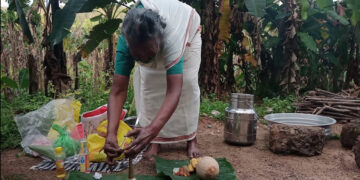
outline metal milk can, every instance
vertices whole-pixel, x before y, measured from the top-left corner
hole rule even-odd
[[[230,106],[225,109],[226,122],[224,128],[224,137],[225,141],[232,144],[245,145],[250,145],[254,143],[256,139],[257,120],[258,118],[253,106],[253,102],[254,96],[250,94],[232,93],[231,98]]]

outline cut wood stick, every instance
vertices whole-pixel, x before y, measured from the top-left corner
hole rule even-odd
[[[342,105],[336,105],[333,107],[339,108],[352,110],[356,111],[360,111],[360,103],[358,107],[354,107]]]

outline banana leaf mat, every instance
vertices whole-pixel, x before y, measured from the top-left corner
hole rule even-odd
[[[189,160],[169,160],[158,157],[155,157],[156,163],[156,168],[157,176],[152,176],[138,175],[136,176],[137,180],[165,180],[169,179],[176,180],[200,180],[196,173],[192,173],[191,176],[187,177],[173,175],[173,169],[189,164]],[[215,160],[219,163],[220,170],[219,174],[216,179],[219,180],[236,180],[236,175],[234,170],[231,164],[224,158],[219,158]],[[77,172],[70,172],[67,180],[93,180],[93,174],[88,174]],[[127,180],[127,174],[112,174],[104,175],[103,173],[101,180]]]

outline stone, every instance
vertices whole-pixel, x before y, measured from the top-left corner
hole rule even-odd
[[[320,127],[297,126],[293,126],[282,124],[272,124],[270,128],[269,143],[270,150],[275,153],[295,154],[307,156],[312,156],[321,154],[326,140],[325,129]]]
[[[355,156],[355,161],[358,167],[360,168],[360,136],[358,136],[353,147],[353,151]]]
[[[360,123],[349,123],[347,124],[343,125],[340,137],[340,141],[343,147],[351,149],[353,146],[357,137],[360,135]]]

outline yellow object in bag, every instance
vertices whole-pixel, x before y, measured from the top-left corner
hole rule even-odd
[[[106,161],[106,154],[105,154],[103,149],[105,144],[106,138],[102,136],[98,135],[100,134],[105,136],[107,132],[107,128],[108,120],[101,122],[97,128],[98,133],[89,134],[87,138],[87,144],[89,152],[89,160],[95,162],[99,162]],[[132,130],[132,128],[122,121],[120,121],[118,131],[117,130],[117,135],[118,145],[120,146],[123,141],[125,137],[124,137],[128,132]],[[119,147],[123,149],[126,144],[130,144],[131,143],[131,139],[130,138],[126,138],[124,145],[121,147]],[[124,153],[122,155],[114,159],[116,160],[120,160],[124,157]]]
[[[73,116],[76,123],[79,123],[80,112],[82,104],[81,105],[80,101],[76,100],[74,100],[72,104],[73,112]]]

